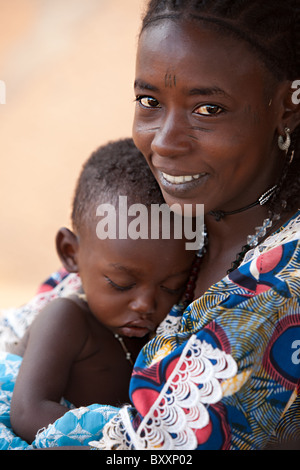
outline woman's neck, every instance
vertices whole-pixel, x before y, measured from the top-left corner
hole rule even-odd
[[[268,218],[268,208],[265,206],[256,206],[246,211],[233,215],[229,215],[217,222],[211,214],[205,215],[205,221],[208,239],[207,251],[203,258],[199,273],[195,291],[195,298],[199,297],[212,285],[226,276],[228,270],[232,267],[232,263],[236,261],[237,256],[242,250],[247,243],[247,239],[249,235],[255,235],[255,228],[263,225],[264,220]],[[271,227],[265,235],[268,236],[275,231],[293,215],[289,213],[281,217],[278,221],[274,221]]]
[[[264,221],[268,216],[268,209],[264,206],[256,206],[246,211],[233,215],[229,215],[218,221],[211,215],[209,213],[205,218],[205,222],[209,239],[210,251],[217,256],[221,254],[224,251],[228,251],[231,247],[235,247],[238,253],[247,242],[247,236],[255,233],[255,228],[262,225]]]

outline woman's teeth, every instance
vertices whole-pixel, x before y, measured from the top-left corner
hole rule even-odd
[[[205,173],[202,173],[193,175],[175,176],[169,175],[165,173],[162,172],[163,177],[169,182],[175,184],[180,184],[194,180],[196,180],[205,175]]]

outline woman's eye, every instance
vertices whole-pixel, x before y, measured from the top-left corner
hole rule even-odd
[[[113,288],[119,291],[126,291],[131,289],[134,285],[135,284],[131,284],[126,286],[122,286],[118,284],[111,280],[108,276],[104,276],[108,284]]]
[[[159,108],[160,106],[159,102],[155,98],[147,96],[138,96],[136,99],[140,104],[142,106],[145,108]]]
[[[200,114],[206,116],[210,116],[220,114],[223,110],[220,106],[216,105],[207,104],[199,107],[194,111],[196,114]]]

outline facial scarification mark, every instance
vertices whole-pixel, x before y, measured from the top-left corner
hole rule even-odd
[[[167,71],[165,75],[165,85],[166,89],[168,87],[172,88],[174,85],[176,88],[176,75],[169,71]]]

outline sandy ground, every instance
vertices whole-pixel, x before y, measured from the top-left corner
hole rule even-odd
[[[134,106],[133,86],[135,54],[141,16],[144,4],[144,0],[0,0],[0,79],[5,85],[5,104],[0,104],[0,293],[0,308],[16,306],[30,299],[40,282],[59,266],[54,246],[55,233],[60,226],[69,225],[70,204],[76,179],[83,162],[95,148],[111,139],[130,136]]]

